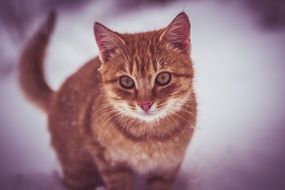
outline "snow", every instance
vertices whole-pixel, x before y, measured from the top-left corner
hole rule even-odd
[[[284,83],[285,77],[285,33],[281,31],[270,32],[261,30],[256,24],[253,15],[249,14],[240,4],[229,1],[225,3],[218,1],[181,1],[163,5],[145,5],[140,8],[125,12],[116,9],[116,4],[114,0],[91,2],[73,12],[60,12],[56,28],[47,54],[46,65],[47,81],[56,90],[67,76],[71,74],[85,62],[98,53],[92,30],[94,21],[98,21],[115,30],[122,32],[135,32],[151,30],[165,26],[183,9],[190,17],[192,25],[192,54],[196,72],[195,87],[197,94],[199,106],[198,128],[190,145],[179,175],[175,189],[214,190],[240,190],[269,189],[280,190],[285,189],[285,153],[283,148],[285,141],[283,137],[285,130],[284,112],[285,108],[285,87]],[[50,145],[50,138],[46,125],[46,116],[34,106],[25,100],[18,86],[15,72],[0,80],[0,152],[1,156],[0,189],[63,189],[58,178],[59,167],[54,153]],[[15,52],[5,55],[15,61]],[[4,40],[8,47],[14,47],[9,40]]]

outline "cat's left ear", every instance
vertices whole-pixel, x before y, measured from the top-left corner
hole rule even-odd
[[[97,22],[94,25],[94,32],[96,41],[99,48],[100,54],[99,52],[99,57],[102,63],[109,61],[112,56],[120,47],[121,46],[125,45],[125,41],[119,36],[119,34],[109,29],[105,26]]]
[[[174,19],[166,28],[161,35],[159,39],[161,41],[165,41],[173,47],[183,53],[189,54],[190,52],[190,29],[191,25],[188,17],[186,13],[184,12],[179,13]]]

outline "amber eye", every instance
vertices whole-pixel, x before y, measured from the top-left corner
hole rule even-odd
[[[120,76],[119,82],[122,87],[126,89],[130,89],[134,87],[135,85],[135,84],[132,78],[131,78],[127,76],[122,76],[121,78]]]
[[[156,84],[161,86],[166,85],[171,81],[171,74],[167,72],[163,72],[159,73],[156,77],[155,82]]]

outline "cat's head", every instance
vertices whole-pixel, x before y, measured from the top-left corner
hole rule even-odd
[[[111,30],[99,23],[95,23],[94,28],[95,37],[100,51],[99,57],[102,64],[99,70],[102,76],[103,89],[109,102],[117,111],[126,116],[146,122],[153,122],[179,111],[186,102],[192,92],[193,69],[190,54],[191,49],[190,40],[190,22],[186,14],[183,12],[176,16],[172,22],[165,28],[156,31],[132,34],[121,34]]]

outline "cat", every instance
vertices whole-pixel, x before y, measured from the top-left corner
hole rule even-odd
[[[20,84],[28,99],[32,101],[47,113],[49,130],[51,134],[51,142],[62,168],[64,184],[70,189],[90,190],[103,185],[109,190],[129,190],[134,189],[134,176],[143,176],[146,188],[150,190],[166,190],[170,189],[181,164],[187,147],[193,136],[196,120],[197,107],[193,85],[194,70],[191,59],[190,22],[186,12],[179,13],[167,27],[154,31],[131,34],[123,34],[116,32],[97,22],[94,25],[95,40],[99,48],[99,56],[92,59],[71,75],[57,91],[52,90],[45,81],[44,76],[43,64],[47,46],[56,21],[56,12],[51,12],[44,23],[27,44],[23,50],[19,66],[19,78]]]

